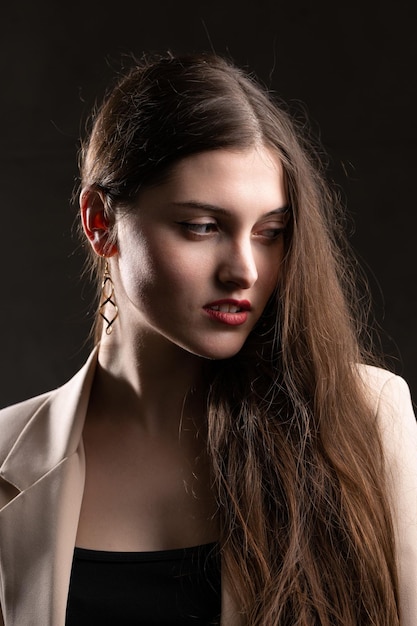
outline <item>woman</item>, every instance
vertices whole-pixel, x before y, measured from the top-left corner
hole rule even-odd
[[[134,66],[109,93],[96,115],[81,157],[81,221],[100,288],[97,345],[86,366],[62,388],[1,412],[1,602],[5,626],[96,624],[225,624],[305,626],[412,626],[417,616],[417,429],[407,387],[401,379],[373,365],[362,344],[363,329],[334,200],[305,140],[285,111],[253,80],[230,63],[212,55],[148,59]]]

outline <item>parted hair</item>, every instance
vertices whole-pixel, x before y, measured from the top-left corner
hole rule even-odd
[[[222,148],[243,149],[264,145],[276,151],[283,165],[291,213],[285,236],[286,253],[275,293],[239,354],[215,364],[208,397],[208,446],[221,529],[220,544],[223,570],[245,624],[252,626],[399,626],[394,537],[380,437],[361,382],[361,363],[370,362],[370,352],[363,347],[367,319],[360,307],[354,263],[343,231],[343,215],[337,195],[328,184],[318,152],[308,137],[305,128],[290,115],[286,106],[257,80],[230,61],[214,54],[154,55],[137,60],[117,80],[91,118],[91,127],[81,150],[80,167],[81,186],[97,188],[105,195],[108,223],[115,224],[118,211],[135,210],[135,201],[142,186],[158,184],[178,160],[200,152]],[[102,259],[93,256],[99,282],[103,272]]]

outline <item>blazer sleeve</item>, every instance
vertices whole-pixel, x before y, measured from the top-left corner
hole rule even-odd
[[[405,381],[397,376],[390,376],[384,383],[381,388],[377,405],[377,418],[380,426],[387,471],[387,475],[396,536],[396,549],[398,565],[401,626],[415,626],[417,622],[417,424],[408,387]]]

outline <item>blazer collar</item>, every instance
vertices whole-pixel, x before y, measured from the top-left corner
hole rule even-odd
[[[28,413],[29,420],[18,436],[15,442],[0,468],[1,477],[22,491],[28,488],[62,461],[76,451],[81,439],[91,388],[97,361],[97,347],[80,371],[69,381],[61,387],[41,397],[42,401],[32,416]],[[16,411],[22,411],[24,404],[16,406]]]

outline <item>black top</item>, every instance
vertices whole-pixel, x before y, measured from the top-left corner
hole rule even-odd
[[[104,626],[209,625],[218,624],[220,615],[220,560],[216,543],[196,547],[153,552],[109,552],[75,548],[67,607],[66,626]]]

